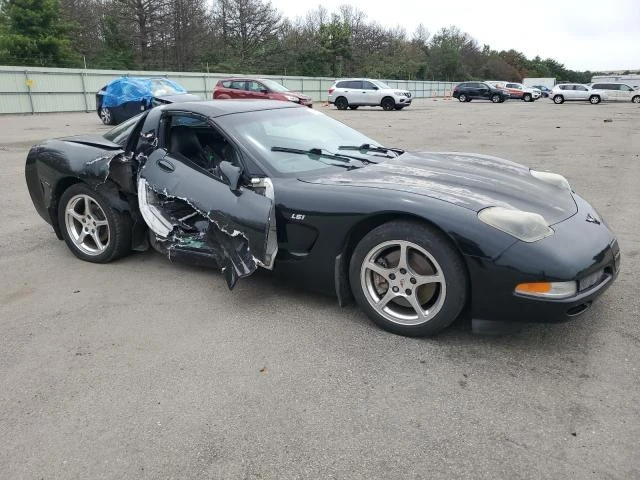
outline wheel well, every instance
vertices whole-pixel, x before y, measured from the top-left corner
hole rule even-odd
[[[394,102],[394,106],[395,104],[395,99],[393,97],[389,96],[386,96],[382,98],[381,103],[381,104],[385,102],[385,100],[389,99]]]
[[[57,182],[55,188],[52,192],[51,199],[49,206],[49,215],[51,219],[52,225],[57,236],[61,240],[63,239],[58,220],[58,211],[60,198],[67,189],[73,185],[82,181],[74,177],[66,177]]]
[[[342,265],[335,265],[341,272],[340,276],[336,271],[336,279],[340,284],[336,286],[336,290],[344,295],[346,287],[350,295],[349,269],[349,265],[354,251],[358,243],[372,230],[388,222],[402,220],[423,223],[437,231],[447,240],[459,255],[463,259],[463,255],[455,241],[443,230],[435,224],[419,216],[403,213],[391,212],[371,216],[354,225],[348,233],[346,237],[340,254]],[[470,280],[470,276],[465,262],[463,262],[468,283]],[[471,291],[469,287],[467,301],[470,305],[471,295]]]

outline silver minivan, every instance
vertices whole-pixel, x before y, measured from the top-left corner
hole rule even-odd
[[[630,101],[634,103],[640,103],[640,91],[636,90],[629,85],[628,84],[612,82],[599,82],[591,84],[591,88],[603,91],[603,99],[609,101]]]

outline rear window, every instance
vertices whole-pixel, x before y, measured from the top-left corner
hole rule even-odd
[[[342,81],[337,83],[337,88],[345,88],[358,89],[362,88],[362,82],[360,81]]]
[[[602,84],[595,84],[591,87],[594,89],[602,89],[609,90],[618,89],[616,88],[612,88],[615,87],[615,86],[611,84],[604,84],[600,83]]]

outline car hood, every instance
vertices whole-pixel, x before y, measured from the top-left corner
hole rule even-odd
[[[310,98],[309,96],[296,92],[290,91],[286,91],[284,92],[276,92],[284,95],[288,95],[293,96],[301,100],[309,100]]]
[[[536,179],[531,175],[529,169],[516,163],[486,155],[451,152],[443,153],[421,152],[417,153],[405,153],[399,157],[361,168],[320,177],[307,177],[298,179],[309,183],[374,188],[421,195],[434,198],[476,211],[492,206],[499,206],[542,214],[549,225],[562,221],[576,213],[577,207],[570,191]]]
[[[175,103],[195,101],[201,101],[202,99],[200,96],[192,94],[184,93],[186,94],[168,95],[156,97],[159,100],[168,103]]]

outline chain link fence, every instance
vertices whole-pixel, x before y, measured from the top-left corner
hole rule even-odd
[[[212,91],[218,80],[235,76],[246,76],[241,74],[135,71],[97,70],[33,67],[0,66],[0,114],[93,111],[96,107],[95,94],[110,81],[122,75],[152,77],[166,77],[178,82],[191,93],[199,95],[204,99],[211,99]],[[326,101],[329,89],[337,79],[324,77],[278,76],[268,75],[256,76],[249,77],[270,78],[281,83],[290,89],[308,95],[316,102]],[[415,98],[445,97],[450,96],[455,82],[399,80],[382,80],[391,87],[411,91]]]

